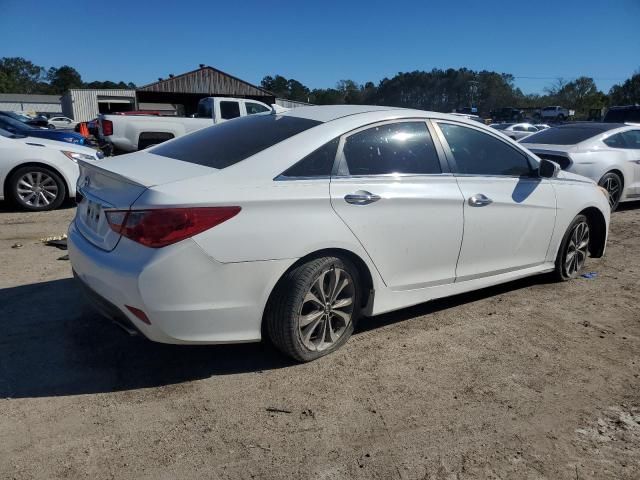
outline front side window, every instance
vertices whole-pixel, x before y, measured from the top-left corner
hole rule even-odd
[[[252,102],[245,102],[246,111],[248,115],[267,112],[269,111],[269,109],[262,105]]]
[[[221,118],[227,120],[239,117],[240,115],[240,110],[239,103],[234,101],[221,101],[220,106]]]
[[[408,174],[438,174],[442,172],[438,156],[430,134],[425,123],[417,121],[386,124],[367,129],[349,136],[345,141],[343,150],[344,160],[344,165],[340,173],[344,175],[359,175]]]
[[[479,175],[498,175],[515,176],[532,175],[532,169],[526,156],[502,141],[486,133],[470,128],[457,125],[441,123],[440,127],[447,141],[457,166],[457,171],[462,174]]]
[[[324,145],[305,157],[287,170],[281,174],[281,176],[291,178],[296,177],[300,178],[327,177],[331,175],[339,143],[339,137]]]
[[[528,128],[527,126],[527,131],[530,132],[535,132],[539,131],[538,128],[537,128],[533,126],[529,126]]]
[[[521,132],[526,131],[524,126],[514,126],[513,129],[513,131],[519,131]]]

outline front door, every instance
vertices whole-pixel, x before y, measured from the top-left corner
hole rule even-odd
[[[343,137],[339,151],[338,173],[332,177],[330,187],[332,207],[358,239],[372,260],[387,286],[397,290],[420,288],[454,282],[455,267],[462,239],[463,218],[463,200],[455,178],[450,173],[442,155],[438,154],[427,123],[423,120],[408,121],[404,120],[365,127]]]
[[[550,181],[539,177],[527,155],[516,147],[484,130],[451,122],[438,122],[438,126],[464,199],[464,237],[456,271],[457,282],[535,266],[544,263],[555,223],[556,209],[556,196]]]

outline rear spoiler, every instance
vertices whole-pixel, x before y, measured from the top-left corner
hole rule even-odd
[[[120,181],[124,181],[132,185],[144,188],[148,188],[148,186],[138,182],[130,178],[113,172],[97,165],[93,162],[90,162],[82,160],[78,160],[78,164],[82,169],[98,171],[101,174],[116,180]],[[82,185],[84,180],[79,176],[77,184],[79,188]]]

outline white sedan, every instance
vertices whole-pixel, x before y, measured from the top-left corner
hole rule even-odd
[[[64,129],[73,129],[79,123],[67,117],[59,116],[57,117],[53,117],[48,120],[49,128]]]
[[[611,210],[615,210],[619,203],[640,199],[640,125],[632,125],[612,123],[598,123],[584,122],[564,125],[548,129],[524,139],[520,142],[542,158],[546,158],[559,164],[563,170],[583,175],[592,179],[608,191]]]
[[[341,347],[352,333],[356,320],[435,299],[550,271],[563,281],[577,275],[589,254],[597,258],[604,254],[610,218],[606,193],[586,178],[561,171],[555,163],[538,159],[526,149],[484,125],[452,115],[376,106],[303,107],[281,114],[257,115],[229,121],[130,155],[117,157],[99,165],[81,161],[78,213],[69,228],[69,255],[75,274],[99,310],[131,332],[138,331],[153,341],[182,344],[260,341],[263,331],[280,350],[300,361],[309,361]]]
[[[79,172],[78,161],[82,160],[92,162],[102,157],[101,153],[86,147],[46,139],[16,135],[0,129],[0,194],[0,200],[10,199],[23,209],[33,211],[41,211],[54,209],[60,206],[66,198],[73,198],[76,193],[76,184]]]

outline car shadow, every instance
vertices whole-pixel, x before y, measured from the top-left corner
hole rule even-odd
[[[26,211],[16,205],[13,201],[4,200],[0,202],[0,213],[23,213]],[[66,199],[58,209],[68,209],[75,208],[76,204],[75,199],[71,198],[72,199]]]
[[[63,279],[9,288],[0,289],[0,331],[4,332],[0,339],[0,398],[18,398],[60,396],[111,392],[169,385],[221,375],[262,371],[290,367],[297,364],[281,354],[267,342],[234,345],[198,346],[178,346],[153,343],[139,336],[130,336],[86,306],[80,290],[73,279]],[[355,335],[412,318],[543,282],[545,276],[532,278],[428,303],[367,319],[358,325]]]
[[[616,212],[626,211],[631,210],[635,210],[640,208],[640,199],[639,201],[635,201],[625,202],[619,204],[617,209],[616,210],[613,214],[615,215]]]

